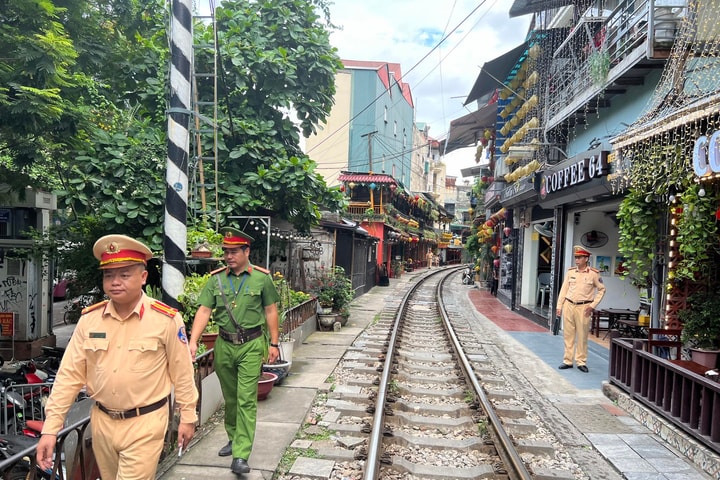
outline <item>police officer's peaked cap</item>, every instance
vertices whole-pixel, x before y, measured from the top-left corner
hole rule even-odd
[[[587,257],[591,256],[591,253],[581,246],[576,245],[573,247],[574,255],[575,256],[587,256]]]
[[[136,240],[124,235],[113,234],[104,236],[97,240],[93,248],[93,253],[100,263],[100,269],[107,269],[118,268],[133,265],[142,264],[146,265],[148,260],[153,257],[151,250],[144,244]]]
[[[232,248],[244,246],[249,246],[254,240],[253,238],[241,231],[235,228],[231,227],[225,227],[219,230],[223,237],[223,242],[222,246],[228,248]]]

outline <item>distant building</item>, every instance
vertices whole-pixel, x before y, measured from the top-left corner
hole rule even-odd
[[[336,73],[336,85],[335,104],[325,124],[321,125],[317,134],[306,140],[306,152],[318,165],[318,172],[324,176],[328,185],[337,185],[340,172],[345,171],[386,173],[404,185],[411,186],[414,127],[414,104],[410,86],[402,80],[401,65],[394,63],[371,61],[342,60],[345,68]]]

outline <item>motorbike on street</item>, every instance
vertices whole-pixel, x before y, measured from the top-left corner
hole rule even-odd
[[[463,268],[462,273],[462,284],[467,285],[474,285],[473,273],[472,268],[472,264],[468,264]]]

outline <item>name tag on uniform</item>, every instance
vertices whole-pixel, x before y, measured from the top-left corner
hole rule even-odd
[[[106,333],[104,332],[90,332],[89,334],[89,338],[106,338]]]

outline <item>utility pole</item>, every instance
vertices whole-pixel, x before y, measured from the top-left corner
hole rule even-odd
[[[365,134],[361,135],[361,138],[367,137],[368,141],[368,170],[371,171],[373,170],[372,153],[372,136],[379,132],[376,130]]]
[[[192,0],[172,0],[172,13],[170,37],[171,41],[170,49],[171,63],[169,75],[170,81],[170,95],[168,115],[168,150],[166,174],[166,198],[163,247],[164,254],[162,278],[163,301],[176,309],[180,306],[178,298],[183,289],[187,230],[186,224],[187,214],[188,185],[189,131],[191,108],[190,68],[192,57]]]

